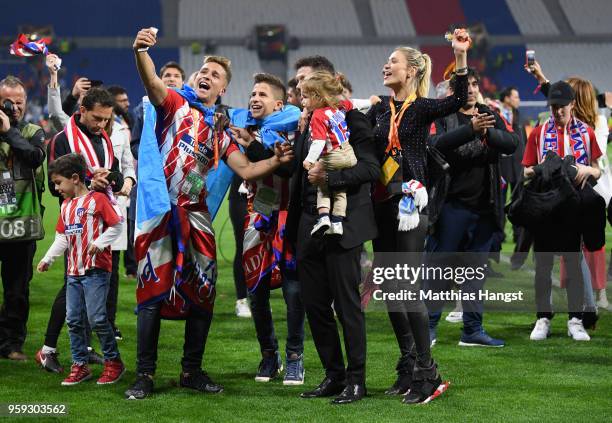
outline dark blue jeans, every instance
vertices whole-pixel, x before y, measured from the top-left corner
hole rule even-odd
[[[88,350],[87,321],[93,332],[97,333],[105,360],[119,359],[119,353],[113,330],[107,316],[106,303],[109,287],[110,273],[99,269],[89,270],[84,276],[67,276],[66,299],[66,319],[69,333],[73,362],[77,364],[86,364],[88,360]]]
[[[300,283],[295,280],[285,279],[282,284],[282,290],[287,309],[287,330],[286,355],[294,354],[301,355],[303,352],[304,330],[305,312],[300,293]],[[278,341],[275,333],[270,306],[270,290],[268,284],[262,283],[257,288],[254,293],[249,293],[252,314],[260,347],[262,353],[267,352],[276,352],[278,349]]]
[[[427,255],[426,260],[429,265],[451,266],[456,265],[479,267],[483,267],[487,264],[496,228],[492,215],[481,215],[470,210],[458,203],[450,201],[444,204],[437,222],[434,234],[427,239],[425,252],[438,254],[434,255]],[[482,289],[487,277],[480,279],[473,279],[465,282],[459,286],[463,293],[475,293],[475,301],[462,301],[464,333],[469,335],[480,331],[482,327],[483,301],[479,299],[478,292]],[[435,328],[441,316],[441,303],[428,301],[427,305],[429,309],[430,327]],[[425,286],[435,292],[450,290],[449,281],[429,279]],[[471,253],[465,257],[469,262],[462,260],[460,265],[457,255],[449,256],[450,262],[443,260],[439,263],[434,263],[442,259],[438,253]]]

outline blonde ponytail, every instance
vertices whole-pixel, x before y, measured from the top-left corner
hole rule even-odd
[[[421,55],[424,63],[423,68],[418,70],[418,78],[417,97],[427,97],[429,92],[431,76],[432,68],[432,64],[430,56],[422,53]]]

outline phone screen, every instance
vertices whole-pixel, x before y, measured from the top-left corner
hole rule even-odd
[[[103,85],[103,81],[99,80],[90,80],[91,84],[91,87],[96,87],[101,86]]]

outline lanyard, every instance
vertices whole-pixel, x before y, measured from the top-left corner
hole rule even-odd
[[[398,128],[404,113],[412,104],[416,100],[416,95],[412,94],[404,101],[400,109],[399,114],[397,114],[395,105],[392,96],[389,100],[390,107],[391,111],[390,124],[390,129],[388,137],[388,144],[385,152],[388,153],[392,150],[398,151],[402,150],[401,144],[399,139],[399,135]]]

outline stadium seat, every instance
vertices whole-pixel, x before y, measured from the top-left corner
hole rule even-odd
[[[611,33],[610,18],[612,15],[612,2],[599,0],[583,0],[579,1],[569,0],[560,0],[560,4],[569,21],[572,28],[577,35],[586,34],[607,34]]]
[[[559,34],[559,30],[550,15],[548,11],[541,0],[506,0],[509,9],[515,21],[523,35],[555,35]]]
[[[351,0],[311,0],[307,1],[297,0],[260,0],[250,3],[239,0],[208,0],[204,2],[197,0],[179,0],[179,38],[215,37],[245,37],[249,35],[255,25],[268,24],[285,24],[290,35],[295,36],[325,37],[344,36],[361,36],[361,30],[354,7]],[[248,8],[244,4],[254,5]],[[310,16],[309,20],[303,17]]]
[[[416,33],[411,18],[410,18],[405,0],[370,0],[371,9],[377,33],[380,36],[414,36]]]

